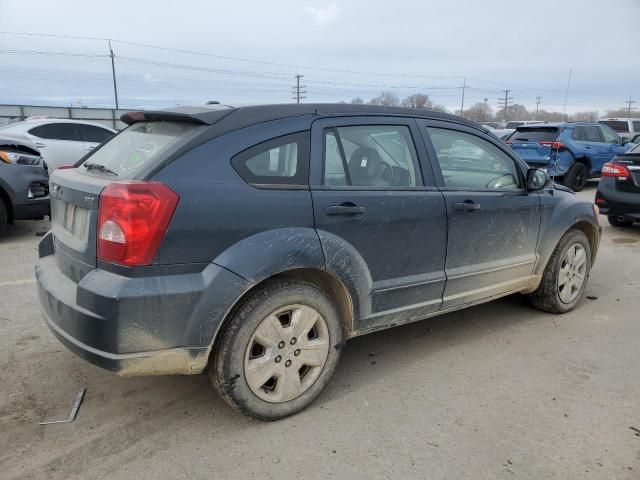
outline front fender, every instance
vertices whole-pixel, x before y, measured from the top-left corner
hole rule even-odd
[[[538,260],[534,269],[534,274],[541,276],[553,252],[561,238],[568,230],[577,225],[587,225],[596,241],[592,246],[592,259],[594,259],[599,242],[601,228],[594,211],[592,203],[582,200],[574,194],[552,188],[548,190],[541,197],[541,205],[542,211],[540,232],[538,244]]]

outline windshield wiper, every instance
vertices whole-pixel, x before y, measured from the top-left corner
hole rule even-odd
[[[82,166],[84,166],[86,170],[96,170],[102,173],[109,174],[107,175],[119,176],[116,172],[101,164],[93,163],[86,163]]]

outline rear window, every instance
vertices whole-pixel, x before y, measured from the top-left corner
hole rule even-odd
[[[606,120],[602,121],[599,121],[599,123],[607,126],[617,132],[628,132],[629,130],[629,125],[627,121],[619,121]]]
[[[531,142],[554,141],[558,135],[558,128],[552,127],[518,127],[507,140],[511,142]]]
[[[107,169],[116,174],[119,179],[134,179],[143,171],[147,172],[166,158],[166,154],[179,143],[185,143],[203,128],[192,123],[156,121],[158,122],[140,122],[132,125],[114,137],[97,150],[84,161],[82,166],[89,164],[100,165],[103,169],[91,169],[92,174],[103,172]]]

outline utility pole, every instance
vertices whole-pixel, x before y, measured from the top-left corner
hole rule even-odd
[[[509,94],[512,91],[507,89],[502,91],[503,93],[504,91],[504,97],[499,98],[500,106],[502,106],[504,111],[504,118],[505,124],[507,121],[507,111],[509,104],[511,104],[513,100],[513,97],[510,97]]]
[[[119,109],[117,86],[115,68],[115,62],[114,60],[115,56],[111,46],[111,41],[110,39],[108,40],[110,53],[112,70],[113,83],[115,102],[115,106],[116,110]]]
[[[632,101],[632,96],[630,93],[629,98],[630,99],[625,102],[626,103],[628,104],[628,117],[631,117],[632,104],[636,103],[633,99]]]
[[[292,88],[293,92],[293,99],[296,100],[296,103],[299,104],[301,100],[306,98],[305,94],[307,93],[305,89],[307,85],[301,85],[300,80],[305,76],[298,74],[295,75],[296,83]]]
[[[536,96],[536,109],[535,118],[537,121],[539,109],[540,102],[541,104],[542,97],[540,96]]]
[[[466,88],[470,88],[466,85],[466,78],[463,78],[462,92],[461,107],[460,112],[460,116],[464,117],[464,104],[465,92]]]
[[[489,108],[488,104],[489,98],[484,98],[485,109],[484,110],[482,115],[483,121],[486,121],[486,117],[488,110],[489,112]]]

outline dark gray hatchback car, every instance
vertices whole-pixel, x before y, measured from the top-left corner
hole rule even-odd
[[[593,206],[562,187],[551,185],[545,172],[527,167],[508,147],[477,124],[450,115],[418,110],[363,106],[318,104],[133,112],[122,117],[129,126],[72,169],[56,171],[51,177],[52,229],[41,241],[36,274],[41,306],[48,327],[70,350],[91,362],[124,375],[195,374],[207,370],[213,384],[229,404],[243,413],[264,419],[282,418],[307,406],[330,380],[346,338],[434,316],[518,292],[529,294],[534,306],[557,314],[571,309],[581,300],[602,232]]]

